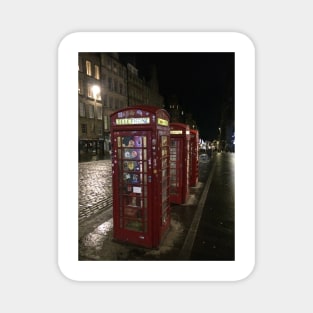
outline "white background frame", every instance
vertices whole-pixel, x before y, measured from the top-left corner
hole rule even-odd
[[[69,34],[60,42],[58,53],[58,262],[61,272],[70,279],[80,281],[237,281],[245,278],[252,273],[255,263],[255,50],[252,41],[245,35],[233,32],[85,32]],[[77,150],[78,130],[77,108],[78,58],[78,52],[235,52],[235,126],[236,141],[235,188],[235,261],[135,261],[78,261],[78,160]]]

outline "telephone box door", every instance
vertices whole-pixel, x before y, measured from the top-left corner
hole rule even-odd
[[[114,199],[114,207],[118,208],[114,210],[114,237],[123,241],[127,241],[144,246],[151,246],[153,238],[152,230],[151,205],[147,205],[152,197],[150,188],[151,184],[152,170],[147,161],[151,159],[151,149],[149,144],[151,141],[151,131],[138,131],[126,132],[120,131],[113,134],[113,139],[116,143],[117,147],[116,151],[117,155],[116,161],[113,165],[114,171],[113,182],[114,186],[118,186],[118,188],[114,188],[115,192]]]
[[[171,138],[170,155],[170,202],[179,204],[183,202],[183,183],[181,174],[183,170],[183,138]]]
[[[170,177],[170,202],[180,204],[186,202],[189,194],[189,166],[190,154],[189,150],[190,138],[190,134],[189,125],[180,123],[171,123],[170,126],[171,152],[170,150],[170,170],[171,168]]]

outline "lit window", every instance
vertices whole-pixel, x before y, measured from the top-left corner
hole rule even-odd
[[[96,93],[95,92],[94,88],[97,86],[89,84],[88,83],[87,90],[87,94],[88,98],[93,98],[94,100],[96,96],[96,100],[101,100],[101,93],[100,91]]]
[[[92,75],[91,62],[87,60],[86,61],[86,73],[89,77],[90,76]]]
[[[90,98],[93,98],[93,93],[92,86],[90,85],[88,85],[88,89],[87,87],[88,92],[87,96]]]
[[[79,80],[78,93],[82,95],[84,94],[83,91],[83,82],[80,78]]]
[[[107,130],[108,130],[108,116],[105,115],[104,118],[104,129]]]
[[[93,96],[94,99],[101,100],[101,94],[100,87],[98,85],[94,85],[90,88],[92,88],[92,92]]]
[[[98,81],[100,79],[100,75],[99,66],[97,65],[95,65],[95,77]]]

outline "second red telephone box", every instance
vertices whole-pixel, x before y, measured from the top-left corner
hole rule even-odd
[[[169,177],[169,150],[170,140],[169,117],[167,111],[153,106],[136,106],[126,108],[111,114],[112,169],[113,177],[113,235],[116,240],[131,243],[150,248],[157,248],[161,242],[170,225]]]
[[[170,202],[174,203],[179,204],[185,203],[189,194],[189,157],[190,159],[189,150],[190,134],[189,125],[181,123],[170,123],[170,137],[171,141],[170,152]]]
[[[199,135],[198,130],[192,129],[190,129],[190,171],[189,176],[190,186],[192,187],[196,186],[198,182],[199,172]]]

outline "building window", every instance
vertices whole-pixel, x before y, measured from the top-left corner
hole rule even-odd
[[[104,95],[103,100],[103,106],[106,107],[107,105],[107,95]]]
[[[108,117],[106,114],[104,117],[104,129],[107,130],[108,130]]]
[[[87,134],[87,124],[81,124],[81,131],[83,134]]]
[[[82,64],[82,60],[83,59],[79,58],[78,71],[82,72],[83,70]]]
[[[83,95],[84,94],[83,89],[83,80],[81,79],[79,79],[78,93],[81,95]]]
[[[98,134],[101,138],[102,134],[102,128],[103,127],[99,126],[98,130]]]
[[[89,117],[88,115],[89,118],[94,118],[94,106],[93,105],[89,105],[89,111],[88,109],[89,113]]]
[[[109,56],[108,61],[108,67],[111,71],[112,67],[112,60]]]
[[[98,81],[100,79],[100,75],[99,66],[97,65],[95,65],[95,77]]]
[[[96,99],[97,100],[101,100],[101,92],[99,92],[95,94],[94,93],[94,87],[97,87],[94,85],[88,84],[87,89],[87,94],[88,98]]]
[[[102,120],[102,107],[101,106],[97,106],[96,112],[97,114],[97,118],[98,120]]]
[[[117,73],[117,67],[116,63],[113,63],[113,72]]]
[[[87,88],[88,90],[87,96],[90,98],[93,98],[93,92],[91,84],[90,86],[89,84]]]
[[[110,91],[114,90],[113,89],[113,82],[111,77],[109,77],[108,79],[108,83],[109,87],[108,85]]]
[[[80,115],[81,117],[85,117],[86,115],[85,104],[81,102],[80,102],[79,106],[80,110]]]
[[[86,73],[88,76],[92,76],[92,71],[91,62],[87,60],[86,61]]]

